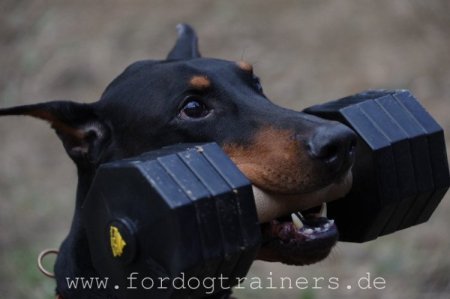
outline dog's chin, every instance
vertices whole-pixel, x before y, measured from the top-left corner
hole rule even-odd
[[[350,190],[352,183],[351,169],[348,172],[338,178],[332,183],[314,192],[288,195],[284,194],[276,194],[254,187],[255,200],[263,238],[262,245],[258,254],[257,259],[274,262],[280,262],[292,265],[306,265],[315,263],[327,257],[338,240],[338,230],[333,220],[326,217],[326,203],[345,196]]]

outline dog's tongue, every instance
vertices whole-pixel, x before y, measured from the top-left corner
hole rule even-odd
[[[326,187],[311,193],[290,195],[282,194],[275,194],[267,192],[255,186],[253,188],[258,217],[260,223],[264,223],[276,218],[286,215],[290,215],[292,212],[304,210],[317,206],[319,206],[324,202],[328,202],[345,196],[350,190],[352,183],[352,177],[351,170],[344,179],[339,182],[331,184]]]

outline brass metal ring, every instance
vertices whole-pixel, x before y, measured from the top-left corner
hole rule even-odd
[[[37,262],[38,268],[44,275],[48,277],[53,278],[55,277],[55,274],[45,269],[42,263],[43,260],[47,255],[52,254],[58,255],[59,251],[60,250],[54,249],[44,249],[39,255],[37,259]]]

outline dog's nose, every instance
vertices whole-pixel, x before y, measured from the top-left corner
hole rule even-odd
[[[339,172],[345,167],[349,167],[353,161],[354,157],[356,142],[356,134],[351,129],[344,125],[338,123],[336,124],[331,124],[323,125],[317,128],[314,134],[308,142],[309,152],[312,158],[321,160],[331,171]]]

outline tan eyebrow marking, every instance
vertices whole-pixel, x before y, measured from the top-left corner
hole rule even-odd
[[[238,67],[244,71],[249,72],[253,72],[253,66],[251,64],[244,61],[238,61],[237,63]]]
[[[205,76],[201,75],[195,75],[197,76],[193,76],[190,80],[189,83],[193,88],[202,90],[207,88],[210,87],[211,83],[209,79]]]

